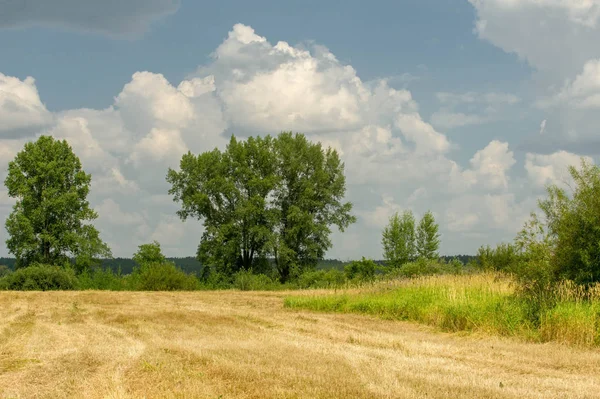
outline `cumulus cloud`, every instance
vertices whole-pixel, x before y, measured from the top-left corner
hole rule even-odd
[[[562,89],[556,94],[549,98],[544,98],[538,101],[538,105],[543,108],[560,105],[564,105],[581,109],[596,109],[600,108],[600,59],[587,61],[583,67],[583,71],[572,80],[566,82]]]
[[[468,0],[476,8],[477,18],[474,30],[479,37],[490,42],[508,52],[517,54],[521,58],[525,60],[538,71],[560,78],[571,75],[590,59],[598,56],[600,51],[597,44],[600,40],[600,32],[598,25],[600,14],[600,2],[596,0],[582,1],[556,0]]]
[[[50,125],[53,120],[53,116],[42,103],[33,77],[28,77],[23,80],[0,73],[0,138],[13,138],[31,136],[36,132]]]
[[[353,249],[344,257],[380,256],[380,230],[394,211],[412,209],[418,216],[430,209],[441,216],[442,232],[455,232],[444,240],[446,252],[473,251],[474,240],[465,241],[464,237],[480,234],[485,238],[487,228],[514,235],[514,221],[526,210],[511,192],[511,171],[516,161],[507,143],[494,141],[475,153],[468,165],[463,166],[451,158],[454,145],[448,137],[422,118],[417,104],[409,91],[391,88],[385,78],[364,83],[351,66],[342,64],[325,46],[291,45],[285,42],[271,43],[248,26],[237,24],[215,51],[211,61],[180,82],[172,83],[159,73],[144,71],[136,72],[107,109],[75,109],[49,115],[53,123],[43,131],[69,141],[86,169],[93,173],[91,201],[100,214],[98,225],[117,256],[130,256],[139,244],[156,239],[163,242],[169,255],[190,255],[195,253],[201,231],[200,222],[181,223],[175,216],[177,206],[167,194],[166,172],[169,167],[176,168],[182,155],[189,150],[195,153],[224,147],[229,135],[276,134],[283,130],[306,133],[310,139],[338,149],[346,166],[349,200],[355,203],[360,224],[346,235],[335,234],[331,256],[341,256],[342,249]],[[469,93],[457,95],[446,93],[438,96],[445,105],[483,101],[486,105],[513,104],[519,101],[514,95],[496,93]],[[0,140],[1,159],[9,160],[22,145],[24,139]],[[31,103],[42,104],[36,92],[28,97]],[[33,87],[33,82],[19,81],[21,85]],[[489,236],[487,242],[497,241]]]
[[[556,184],[563,187],[570,185],[572,182],[568,169],[569,166],[579,167],[582,158],[588,162],[592,163],[593,159],[586,156],[585,157],[565,151],[559,151],[549,155],[528,153],[526,154],[525,167],[529,179],[536,187],[540,188],[552,184]]]
[[[65,29],[97,33],[115,37],[136,37],[147,31],[151,23],[159,19],[176,12],[180,4],[180,0],[132,0],[110,1],[78,0],[55,0],[50,2],[43,0],[0,0],[0,28],[14,28],[36,26],[56,27]]]
[[[512,151],[509,150],[508,143],[495,140],[487,145],[484,149],[478,151],[470,161],[472,169],[465,171],[464,175],[469,183],[480,184],[486,188],[491,190],[502,189],[507,189],[509,180],[508,173],[509,169],[516,163]]]

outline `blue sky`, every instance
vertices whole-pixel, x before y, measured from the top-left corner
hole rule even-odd
[[[410,208],[418,215],[431,208],[440,223],[443,235],[442,253],[474,253],[479,245],[510,240],[534,206],[545,184],[564,181],[565,167],[584,155],[594,159],[600,151],[600,136],[593,130],[600,101],[599,30],[600,1],[510,0],[302,1],[223,1],[218,3],[166,0],[80,1],[0,0],[0,121],[0,154],[9,160],[25,142],[45,133],[69,140],[94,179],[91,201],[101,215],[97,225],[117,256],[129,256],[138,245],[156,238],[170,255],[193,255],[201,229],[199,221],[183,224],[173,216],[176,207],[167,196],[164,175],[188,149],[197,152],[223,146],[226,134],[274,134],[283,129],[298,130],[340,150],[347,165],[348,193],[360,221],[345,234],[335,233],[331,257],[381,256],[380,231],[390,214]],[[7,217],[13,202],[0,192],[0,217]]]

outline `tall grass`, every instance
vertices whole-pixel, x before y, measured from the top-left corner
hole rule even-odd
[[[287,297],[283,304],[289,308],[336,312],[368,314],[387,319],[415,321],[434,326],[445,331],[468,331],[519,337],[536,341],[558,341],[570,344],[590,346],[600,344],[600,289],[594,288],[591,293],[566,283],[557,288],[557,301],[553,306],[543,310],[538,321],[532,320],[528,302],[515,294],[515,285],[510,277],[500,274],[487,273],[483,274],[456,276],[450,275],[423,277],[381,285],[377,288],[355,292],[330,295],[308,295]]]

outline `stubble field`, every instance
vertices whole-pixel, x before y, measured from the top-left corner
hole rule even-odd
[[[566,346],[554,343],[536,344],[486,336],[442,333],[421,325],[350,314],[328,314],[284,309],[282,300],[291,292],[212,292],[162,293],[89,291],[85,292],[0,292],[0,396],[4,398],[56,397],[117,398],[197,397],[202,398],[577,398],[600,398],[600,351]]]

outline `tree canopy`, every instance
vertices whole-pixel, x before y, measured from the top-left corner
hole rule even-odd
[[[417,227],[416,234],[416,253],[419,258],[430,259],[437,259],[439,255],[438,251],[440,243],[439,225],[437,224],[433,215],[430,211],[429,211],[424,214]]]
[[[63,263],[71,257],[76,258],[76,265],[81,268],[89,267],[97,263],[97,258],[111,256],[109,247],[99,238],[99,232],[91,225],[83,222],[96,219],[97,215],[90,207],[86,198],[90,190],[91,176],[83,171],[81,163],[65,140],[60,141],[48,136],[42,136],[36,141],[25,144],[24,148],[9,164],[8,175],[5,181],[9,196],[18,199],[6,221],[6,227],[9,237],[6,242],[9,252],[15,255],[18,267],[26,266],[34,262],[53,264]]]
[[[233,136],[223,153],[217,149],[197,155],[189,153],[182,157],[179,171],[169,169],[167,180],[171,185],[169,192],[181,206],[178,215],[184,220],[190,217],[202,219],[205,227],[198,249],[198,258],[203,264],[229,274],[242,269],[263,269],[269,267],[266,257],[273,256],[277,270],[283,281],[302,269],[315,266],[331,246],[329,226],[334,225],[343,230],[356,219],[350,214],[352,205],[343,201],[345,190],[344,166],[335,150],[323,149],[319,143],[310,143],[303,134],[284,133],[276,137],[252,137],[240,142]]]
[[[580,169],[570,165],[569,171],[574,183],[571,196],[564,188],[552,185],[547,188],[548,198],[539,201],[539,205],[545,217],[545,225],[534,214],[530,227],[520,234],[520,241],[529,243],[528,248],[533,243],[542,242],[549,250],[551,255],[550,262],[553,271],[558,279],[569,279],[581,284],[600,282],[600,167],[582,160]],[[532,237],[526,242],[523,238]]]
[[[404,211],[402,214],[396,213],[390,217],[388,225],[384,229],[382,236],[382,241],[384,257],[389,267],[399,268],[404,264],[416,258],[415,235],[415,219],[411,211]]]

